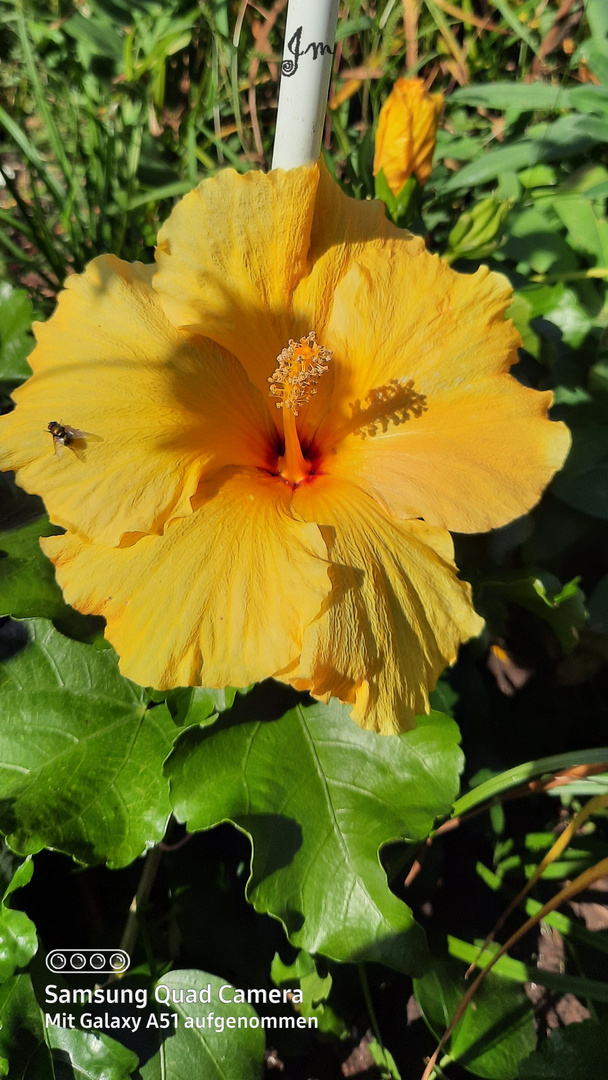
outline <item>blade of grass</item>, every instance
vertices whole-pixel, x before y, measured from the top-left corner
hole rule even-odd
[[[548,971],[522,962],[507,956],[501,956],[494,964],[496,973],[506,978],[519,983],[537,983],[560,994],[571,993],[578,997],[597,1001],[608,1002],[608,983],[576,976]],[[477,957],[479,966],[484,970],[496,954],[489,950],[479,955],[479,950],[476,945],[448,935],[448,948],[449,954],[468,964]],[[544,919],[550,926],[548,917]]]
[[[71,224],[77,223],[82,241],[84,230],[84,224],[78,199],[79,191],[75,182],[74,171],[65,151],[64,142],[60,135],[39,78],[25,21],[22,4],[17,6],[17,29],[19,39],[24,55],[28,77],[34,93],[35,101],[48,136],[54,157],[65,178],[69,193],[70,213],[73,209],[74,215]],[[57,203],[58,209],[64,210],[66,201],[64,196],[61,205]]]
[[[601,764],[608,762],[608,746],[598,748],[565,753],[527,762],[494,777],[468,792],[455,803],[451,817],[458,817],[477,805],[492,799],[513,788],[521,785],[544,774],[552,774],[573,767],[574,765]]]
[[[0,243],[11,256],[23,265],[32,268],[55,292],[59,287],[59,281],[50,277],[40,266],[38,260],[27,254],[12,241],[4,233],[0,231]]]
[[[608,952],[608,937],[589,930],[575,922],[562,913],[558,912],[552,912],[545,917],[544,921],[564,936],[573,938],[592,948],[602,952]],[[487,885],[494,891],[502,890],[504,884],[503,879],[479,862],[476,868],[478,874]],[[542,908],[541,903],[528,897],[523,906],[526,913],[530,916],[536,915]]]
[[[460,85],[466,85],[469,81],[469,74],[464,51],[460,46],[455,36],[447,23],[442,12],[433,0],[425,0],[426,6],[438,29],[453,57],[456,64],[456,70],[454,73]]]
[[[493,941],[496,935],[512,912],[530,892],[534,885],[540,878],[547,867],[551,865],[568,846],[578,830],[592,814],[608,805],[608,796],[600,795],[589,800],[563,831],[535,869],[523,888],[512,900],[497,921],[494,927],[483,943],[481,952]]]
[[[147,191],[136,196],[126,204],[126,208],[122,206],[111,205],[108,209],[108,216],[115,216],[125,212],[130,212],[139,207],[152,203],[158,202],[185,194],[191,190],[193,185],[189,180],[180,181]]]
[[[608,873],[608,857],[584,872],[558,892],[555,896],[542,907],[540,912],[525,922],[500,948],[483,968],[463,996],[435,1051],[429,1060],[421,1080],[430,1080],[439,1054],[467,1009],[478,988],[484,980],[488,972],[497,964],[501,957],[539,922],[545,915],[585,889]],[[569,984],[574,982],[574,977],[568,977]],[[605,990],[608,996],[608,985]]]
[[[207,129],[204,125],[199,125],[199,132],[213,145],[218,149],[218,157],[220,148],[227,160],[240,172],[247,171],[246,164],[230,147],[225,141],[217,137]]]
[[[6,132],[23,153],[27,161],[35,171],[44,184],[58,206],[62,206],[65,199],[65,193],[57,181],[49,172],[43,159],[28,137],[4,109],[0,105],[0,123],[4,128]]]
[[[509,6],[508,0],[493,0],[495,6],[502,16],[505,21],[519,38],[524,43],[533,51],[536,56],[539,56],[539,47],[530,31],[520,22],[513,10]]]
[[[135,119],[128,148],[127,159],[126,198],[122,217],[116,239],[116,254],[120,256],[125,240],[131,199],[133,199],[140,156],[143,133],[142,116],[142,108],[141,104]]]

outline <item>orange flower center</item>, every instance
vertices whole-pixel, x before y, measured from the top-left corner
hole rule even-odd
[[[292,338],[277,358],[277,370],[268,378],[271,396],[279,398],[275,403],[277,408],[282,410],[285,445],[284,455],[278,459],[278,473],[289,483],[296,485],[306,478],[312,471],[312,464],[303,455],[297,431],[296,420],[300,407],[308,402],[317,392],[317,384],[322,374],[327,370],[332,354],[330,350],[316,343],[316,335],[314,330],[296,342]]]

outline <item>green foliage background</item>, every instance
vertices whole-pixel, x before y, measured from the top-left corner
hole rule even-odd
[[[324,151],[327,166],[347,192],[361,198],[379,194],[395,222],[408,224],[464,273],[484,262],[508,276],[515,290],[511,313],[525,343],[516,377],[555,394],[554,415],[570,425],[574,446],[564,469],[533,513],[488,536],[457,537],[457,561],[488,624],[433,693],[433,712],[412,732],[388,740],[357,729],[338,702],[325,707],[272,684],[237,691],[183,690],[161,695],[123,680],[100,623],[66,607],[37,538],[57,532],[39,501],[0,476],[0,829],[7,840],[0,861],[0,1075],[22,1080],[87,1076],[107,1080],[196,1077],[238,1080],[282,1074],[287,1080],[348,1075],[417,1078],[465,991],[465,965],[554,840],[563,820],[593,794],[608,794],[608,304],[608,11],[604,1],[448,0],[350,0],[342,4]],[[256,7],[230,0],[36,0],[0,0],[0,408],[11,409],[11,391],[27,377],[32,318],[49,316],[63,278],[103,251],[150,262],[156,233],[176,197],[222,167],[267,168],[271,155],[285,3]],[[531,934],[497,964],[447,1044],[435,1075],[457,1080],[468,1073],[497,1080],[595,1080],[608,1037],[607,934],[570,909],[545,917],[543,930],[558,942],[559,962],[547,965],[541,938]],[[115,948],[121,943],[133,954],[128,986],[300,988],[300,1016],[316,1018],[318,1030],[271,1031],[266,1054],[261,1030],[161,1032],[151,1024],[142,1035],[45,1026],[46,952],[53,948]],[[447,94],[432,176],[414,209],[410,189],[395,199],[372,170],[375,123],[391,85],[408,70]],[[600,808],[546,872],[509,925],[513,929],[570,879],[608,856],[606,810]],[[225,1015],[254,1015],[252,1005],[232,1005]],[[532,983],[545,989],[540,1004],[525,993]],[[267,1005],[261,1011],[282,1015],[293,1007]],[[128,916],[136,892],[139,918]]]

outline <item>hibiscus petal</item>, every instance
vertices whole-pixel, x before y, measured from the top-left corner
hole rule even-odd
[[[516,359],[519,336],[503,315],[512,295],[506,280],[481,268],[472,276],[457,274],[436,257],[418,252],[413,260],[408,245],[389,241],[382,255],[368,247],[337,287],[331,317],[322,343],[334,351],[334,390],[326,421],[317,434],[331,474],[356,481],[399,517],[423,517],[428,523],[458,531],[473,532],[499,526],[531,509],[566,456],[571,439],[564,425],[546,420],[552,394],[523,388],[507,372]]]
[[[317,526],[294,519],[289,510],[290,489],[279,481],[254,472],[232,475],[229,470],[202,485],[196,497],[197,510],[189,517],[170,522],[162,536],[136,538],[131,547],[114,548],[85,543],[68,534],[43,540],[43,547],[56,566],[58,581],[68,602],[84,612],[103,615],[107,620],[106,635],[119,653],[122,673],[137,682],[163,689],[186,685],[243,686],[268,677],[295,661],[300,652],[305,626],[316,616],[330,588],[325,547]]]
[[[80,535],[116,545],[124,532],[160,532],[168,518],[191,513],[190,500],[202,476],[229,464],[263,466],[273,434],[265,401],[249,382],[237,360],[209,340],[198,337],[188,341],[166,319],[150,283],[151,271],[137,263],[134,267],[109,255],[93,260],[84,275],[69,277],[53,318],[37,327],[38,344],[30,359],[34,374],[14,395],[18,407],[0,422],[0,467],[18,470],[18,482],[28,490],[43,495],[52,520]],[[58,459],[46,425],[53,420],[86,433],[73,450],[66,448]]]
[[[326,332],[334,301],[334,293],[343,279],[367,250],[381,262],[388,238],[397,239],[411,258],[425,251],[423,240],[404,230],[399,230],[387,219],[384,204],[379,200],[357,200],[346,196],[329,175],[322,160],[319,164],[319,184],[315,206],[309,253],[310,273],[301,280],[293,295],[293,337],[297,340],[314,328],[320,344],[327,346]],[[302,411],[298,426],[304,441],[312,439],[332,400],[334,369],[341,361],[337,358],[321,381],[317,395]],[[346,373],[342,368],[340,376],[343,380]]]
[[[208,336],[236,355],[257,387],[268,397],[268,377],[274,371],[275,359],[293,335],[290,303],[293,290],[307,268],[307,257],[318,176],[317,166],[287,171],[275,170],[267,175],[254,171],[241,175],[229,169],[202,183],[180,201],[159,233],[154,284],[172,324]]]
[[[353,485],[332,481],[328,476],[296,490],[293,507],[305,519],[325,523],[321,530],[328,544],[333,590],[319,617],[306,631],[300,663],[281,677],[320,698],[334,695],[353,704],[352,716],[361,726],[386,734],[414,727],[414,717],[429,710],[428,692],[433,689],[442,670],[456,659],[458,645],[479,633],[484,623],[472,606],[470,585],[457,579],[450,534],[416,520],[397,523],[386,516],[374,501]]]

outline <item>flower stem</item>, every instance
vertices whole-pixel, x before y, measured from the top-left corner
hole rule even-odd
[[[288,7],[275,139],[272,168],[289,169],[316,162],[320,154],[324,122],[334,50],[338,8],[338,0],[290,0]]]

